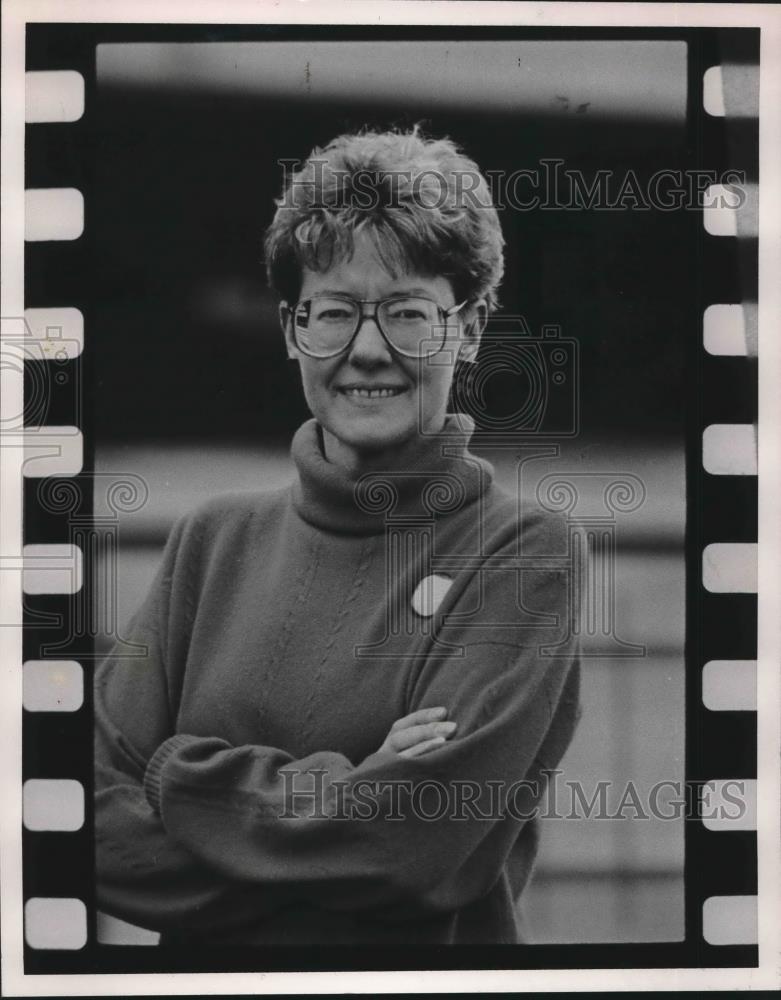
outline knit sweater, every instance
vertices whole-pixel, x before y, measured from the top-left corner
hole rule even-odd
[[[125,638],[145,648],[142,657],[109,656],[95,675],[97,904],[108,913],[162,933],[162,939],[209,944],[517,943],[516,904],[531,873],[539,837],[534,809],[544,791],[546,771],[555,768],[570,742],[579,712],[577,652],[568,642],[567,583],[560,566],[567,544],[564,520],[537,510],[526,511],[494,485],[491,465],[467,451],[471,421],[450,416],[445,437],[417,439],[405,446],[389,470],[356,478],[324,459],[320,429],[312,419],[296,432],[291,450],[299,478],[284,490],[219,497],[179,520],[170,535],[157,575]],[[458,729],[444,745],[411,759],[380,749],[394,721],[417,709],[442,705]]]

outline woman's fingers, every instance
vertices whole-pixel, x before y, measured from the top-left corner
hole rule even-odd
[[[399,752],[420,743],[440,737],[446,740],[456,730],[456,724],[450,721],[429,722],[422,725],[414,725],[391,734],[391,742],[393,749]]]
[[[454,722],[446,721],[447,710],[443,705],[419,710],[397,720],[393,724],[379,752],[389,752],[406,756],[416,756],[443,743],[454,733],[456,726]],[[417,749],[414,754],[406,751],[411,751],[413,747],[419,747],[424,744],[426,749]]]
[[[415,725],[429,723],[444,719],[447,713],[447,709],[442,706],[437,707],[421,709],[414,712],[395,721],[391,728],[391,732],[395,732]]]
[[[443,736],[438,736],[419,743],[400,752],[398,756],[407,757],[416,757],[421,755],[444,744],[447,739]]]

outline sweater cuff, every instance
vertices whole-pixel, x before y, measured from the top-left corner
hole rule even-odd
[[[198,740],[200,738],[183,734],[176,734],[163,742],[158,748],[148,762],[145,773],[143,785],[147,800],[156,814],[161,815],[161,795],[162,773],[166,764],[171,756],[178,750]]]

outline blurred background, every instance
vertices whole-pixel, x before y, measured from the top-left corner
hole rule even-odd
[[[590,182],[603,170],[615,195],[632,171],[642,191],[655,171],[687,168],[687,51],[681,41],[293,41],[280,36],[261,42],[101,44],[98,48],[99,108],[95,195],[89,207],[98,290],[92,338],[97,471],[142,475],[150,490],[144,508],[121,517],[116,629],[119,635],[147,589],[174,519],[212,495],[227,491],[268,489],[293,478],[287,449],[293,432],[307,416],[295,367],[286,361],[274,297],[265,287],[260,246],[283,179],[279,161],[303,159],[315,145],[361,127],[421,126],[433,135],[448,135],[494,177],[557,159]],[[684,780],[684,354],[693,312],[691,213],[634,207],[630,199],[616,210],[508,207],[500,213],[507,246],[501,313],[523,318],[533,334],[552,324],[578,344],[579,365],[570,370],[578,391],[571,421],[543,427],[558,452],[528,463],[522,487],[531,497],[543,475],[620,472],[640,478],[647,496],[637,511],[616,515],[616,630],[623,641],[646,646],[645,657],[588,657],[583,664],[583,719],[560,769],[591,798],[599,781],[611,781],[613,805],[630,780],[643,798],[655,783]],[[541,856],[524,908],[534,942],[639,942],[683,940],[683,820],[543,820]],[[512,413],[529,390],[522,371],[487,383],[487,415]],[[492,459],[505,486],[516,489],[517,454],[477,434],[474,449]],[[148,943],[154,938],[115,921],[103,921],[102,940]],[[605,480],[580,480],[597,500]],[[109,628],[97,643],[106,652],[116,637]]]

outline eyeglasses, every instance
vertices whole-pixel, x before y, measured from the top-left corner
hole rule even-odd
[[[310,357],[323,359],[333,357],[349,349],[366,318],[373,318],[388,346],[401,355],[416,359],[428,357],[441,351],[447,338],[447,319],[463,308],[469,300],[445,309],[433,300],[422,296],[399,296],[378,300],[356,299],[349,295],[319,294],[288,307],[292,315],[293,337],[299,350]],[[374,306],[373,311],[367,313],[362,309],[364,305]]]

